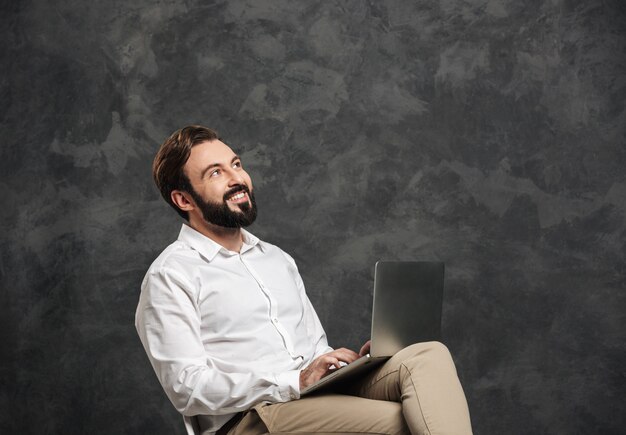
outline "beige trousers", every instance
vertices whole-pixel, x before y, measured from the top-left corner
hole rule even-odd
[[[400,351],[379,368],[341,391],[342,394],[325,394],[307,397],[290,402],[258,405],[246,413],[240,421],[229,431],[227,435],[267,434],[366,434],[463,435],[472,433],[468,406],[451,357],[447,348],[439,342],[417,343]]]

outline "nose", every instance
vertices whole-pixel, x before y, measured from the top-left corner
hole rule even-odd
[[[245,179],[242,173],[242,171],[235,171],[231,169],[230,172],[230,176],[228,185],[231,187],[237,185],[246,185]]]

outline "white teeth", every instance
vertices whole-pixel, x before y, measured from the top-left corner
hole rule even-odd
[[[244,191],[239,193],[237,193],[237,194],[230,197],[230,200],[237,200],[242,199],[245,195]]]

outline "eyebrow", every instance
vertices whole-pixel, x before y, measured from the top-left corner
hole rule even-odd
[[[223,166],[219,163],[212,163],[203,169],[201,172],[200,178],[202,179],[208,171],[214,168]],[[239,155],[235,155],[231,160],[230,162],[231,164],[236,161],[241,159]]]

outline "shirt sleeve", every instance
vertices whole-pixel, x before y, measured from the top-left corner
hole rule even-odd
[[[169,399],[180,413],[190,416],[199,414],[212,415],[230,414],[246,410],[262,401],[283,402],[299,397],[299,370],[276,373],[268,372],[240,373],[230,370],[226,363],[214,360],[208,356],[201,339],[201,322],[194,287],[173,269],[150,270],[143,281],[141,294],[136,314],[135,323],[139,336],[157,376]]]

